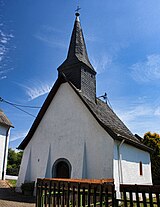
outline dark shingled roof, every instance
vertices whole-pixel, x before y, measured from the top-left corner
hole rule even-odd
[[[130,144],[139,148],[146,151],[151,151],[151,149],[146,146],[139,141],[130,131],[118,117],[108,105],[99,99],[97,99],[96,103],[95,103],[91,101],[81,94],[81,92],[76,89],[73,84],[66,80],[67,79],[63,76],[62,76],[58,78],[49,94],[44,103],[29,132],[26,137],[19,146],[18,149],[25,149],[25,148],[31,139],[38,126],[44,115],[55,95],[59,87],[62,83],[67,82],[73,89],[95,118],[98,122],[110,135],[113,139],[122,140],[124,139],[126,143]]]
[[[95,103],[91,101],[81,94],[80,94],[82,98],[92,113],[103,128],[115,139],[119,140],[123,140],[124,139],[127,143],[135,145],[140,148],[145,149],[146,149],[146,146],[135,136],[132,133],[119,118],[114,112],[108,105],[108,104],[97,98]]]
[[[76,16],[76,17],[73,30],[72,32],[71,39],[68,52],[67,59],[58,67],[58,71],[61,68],[68,67],[77,63],[81,62],[88,66],[89,68],[95,72],[95,71],[89,60],[86,47],[82,30],[79,18],[79,16]]]
[[[0,124],[4,125],[5,126],[13,127],[12,123],[10,121],[1,109],[0,110]]]

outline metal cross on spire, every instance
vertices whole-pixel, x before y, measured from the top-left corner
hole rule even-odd
[[[74,11],[79,12],[80,8],[81,9],[78,5],[77,7],[78,8]]]
[[[81,8],[79,6],[78,4],[76,11],[75,9],[76,13],[75,12],[76,16],[79,16],[80,15],[79,11]]]

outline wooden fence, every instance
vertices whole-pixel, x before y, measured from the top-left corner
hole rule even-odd
[[[151,185],[122,185],[120,186],[120,190],[122,193],[122,199],[117,200],[117,206],[130,207],[160,207],[160,185],[155,186]]]
[[[37,179],[37,190],[36,203],[36,207],[96,207],[160,207],[160,186],[142,185],[121,185],[120,187],[121,195],[121,199],[116,199],[114,183],[113,179],[94,180],[82,179]]]
[[[88,207],[92,206],[95,207],[97,206],[102,207],[115,206],[115,199],[114,184],[113,179],[99,180],[77,179],[38,179],[37,182],[37,186],[36,207],[83,207]]]

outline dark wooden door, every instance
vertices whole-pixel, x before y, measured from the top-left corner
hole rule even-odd
[[[56,170],[56,177],[59,178],[70,178],[69,171],[69,167],[67,163],[63,161],[61,161],[57,163]]]

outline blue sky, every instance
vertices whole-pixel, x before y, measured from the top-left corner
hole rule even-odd
[[[113,109],[133,133],[142,136],[148,131],[160,133],[160,27],[160,0],[125,0],[121,1],[115,0],[80,0],[81,13],[80,17],[89,57],[97,72],[97,96],[104,94],[106,92]],[[16,0],[12,1],[4,0],[0,0],[0,97],[10,102],[24,105],[37,106],[41,106],[57,77],[57,67],[63,62],[66,57],[71,34],[75,17],[74,15],[77,4],[77,0]],[[23,139],[30,128],[35,118],[24,113],[5,103],[0,102],[0,107],[10,119],[15,128],[11,130],[10,147],[16,148]],[[36,116],[39,109],[35,109],[22,108],[35,116]]]

